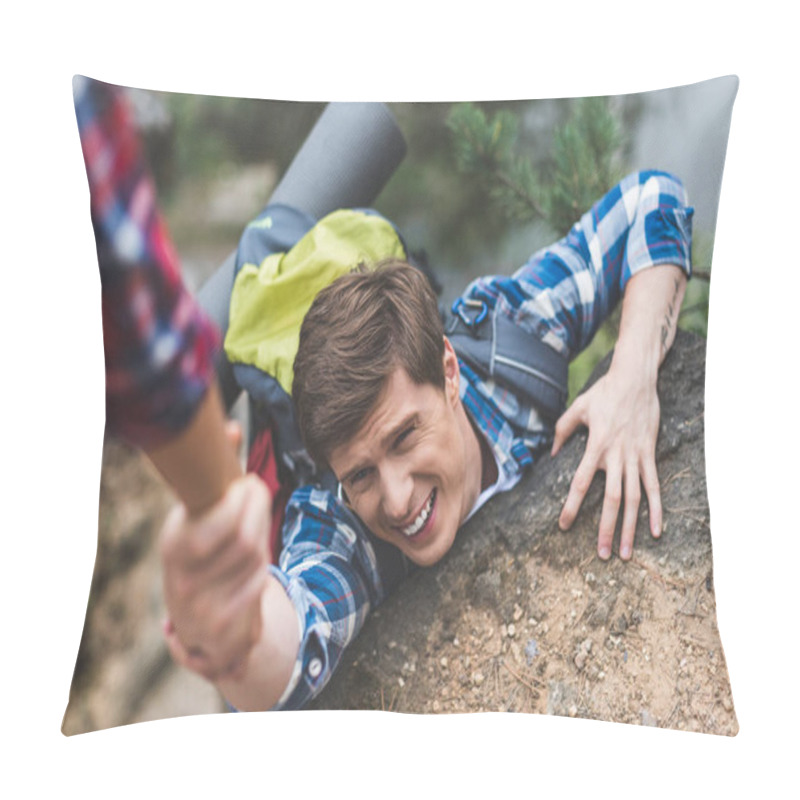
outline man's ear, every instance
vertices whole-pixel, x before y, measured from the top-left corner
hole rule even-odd
[[[444,350],[443,361],[445,381],[445,393],[448,400],[451,404],[455,405],[459,400],[460,368],[459,370],[458,358],[448,338],[444,335]]]

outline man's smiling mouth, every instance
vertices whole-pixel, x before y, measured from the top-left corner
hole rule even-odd
[[[427,501],[414,521],[410,526],[399,528],[406,537],[410,538],[418,534],[423,528],[429,519],[435,502],[437,490],[434,487]]]

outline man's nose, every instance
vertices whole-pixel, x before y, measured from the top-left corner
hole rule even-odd
[[[411,503],[413,492],[413,480],[409,471],[398,464],[390,464],[382,472],[382,498],[383,510],[388,519],[395,524],[406,521],[408,514],[412,512]]]

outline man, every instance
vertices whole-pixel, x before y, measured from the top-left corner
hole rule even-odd
[[[648,501],[651,535],[660,536],[662,514],[654,453],[660,416],[655,378],[672,341],[690,267],[691,217],[680,182],[663,172],[631,174],[587,212],[562,241],[535,254],[513,277],[490,277],[472,282],[462,299],[498,328],[512,326],[536,350],[568,360],[584,348],[622,295],[623,303],[619,338],[609,372],[553,423],[547,401],[515,393],[460,357],[442,327],[434,296],[417,270],[395,262],[373,272],[345,276],[318,295],[304,321],[294,371],[293,395],[305,443],[317,462],[329,466],[339,483],[338,492],[307,485],[295,491],[287,508],[280,559],[264,584],[263,540],[270,516],[268,494],[253,476],[235,481],[223,500],[205,515],[190,517],[179,506],[166,522],[163,538],[168,647],[176,661],[212,680],[234,707],[247,710],[300,707],[322,689],[369,612],[383,599],[408,562],[427,567],[445,556],[463,523],[494,493],[510,489],[548,445],[553,455],[581,424],[589,429],[588,443],[560,517],[561,528],[570,528],[596,471],[605,472],[606,488],[598,535],[598,556],[609,558],[616,522],[622,509],[619,556],[630,559],[642,488]],[[463,315],[466,327],[479,325],[477,318]]]

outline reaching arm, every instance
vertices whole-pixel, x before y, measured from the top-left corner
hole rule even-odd
[[[605,471],[605,493],[598,535],[598,555],[604,559],[609,558],[619,510],[624,498],[624,509],[619,551],[621,558],[628,559],[631,555],[641,495],[640,482],[644,487],[649,506],[651,534],[657,538],[661,534],[662,514],[659,483],[655,460],[655,448],[659,425],[660,409],[656,386],[658,369],[674,340],[678,313],[686,287],[686,277],[679,266],[660,266],[637,273],[628,283],[623,304],[619,338],[608,373],[576,400],[557,422],[552,452],[553,456],[581,424],[590,430],[586,450],[573,479],[559,522],[563,530],[572,525],[597,470]]]
[[[177,662],[215,683],[229,702],[241,711],[300,707],[323,688],[337,666],[343,650],[361,628],[369,610],[384,594],[370,545],[357,535],[347,512],[330,493],[308,487],[296,491],[287,507],[280,567],[259,568],[261,552],[268,523],[268,497],[259,479],[251,475],[234,483],[221,503],[193,522],[179,510],[174,512],[162,534],[162,552],[165,574],[165,595],[171,620],[165,632],[169,649]],[[257,620],[247,612],[255,596],[260,600],[260,614]]]
[[[587,346],[620,298],[624,297],[620,336],[609,375],[573,404],[556,425],[553,454],[580,424],[589,426],[590,436],[586,454],[576,474],[560,520],[563,528],[572,525],[595,471],[606,470],[606,494],[598,538],[598,553],[607,559],[623,490],[626,498],[620,554],[625,558],[630,556],[640,492],[635,475],[643,480],[651,511],[651,531],[660,533],[661,510],[654,456],[659,417],[655,380],[658,367],[674,338],[676,321],[690,265],[692,208],[688,206],[684,188],[676,177],[656,170],[630,174],[604,196],[576,224],[564,239],[534,254],[512,278],[494,276],[474,281],[466,294],[486,302],[564,356],[572,358]],[[527,425],[531,432],[546,426],[533,415]]]

